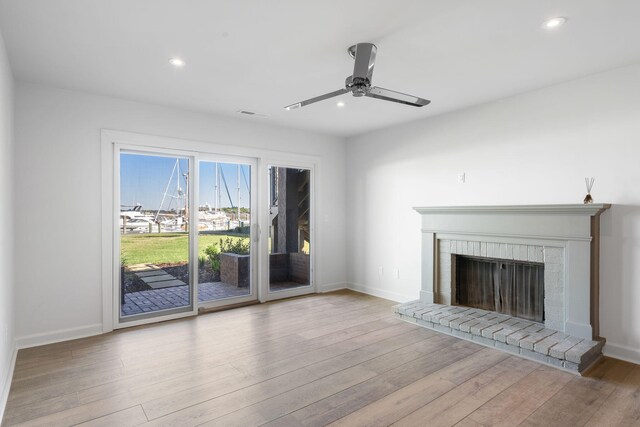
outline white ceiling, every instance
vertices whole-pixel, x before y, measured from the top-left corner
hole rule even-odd
[[[341,136],[347,136],[466,107],[640,61],[640,0],[627,0],[283,0],[0,0],[0,24],[16,79],[187,109],[221,114]],[[375,85],[432,99],[432,105],[416,108],[372,99],[343,96],[346,106],[339,110],[334,99],[289,112],[283,106],[344,87],[344,78],[352,72],[353,61],[346,53],[347,46],[359,42],[373,42],[379,47],[373,81]],[[552,16],[568,16],[568,23],[555,31],[542,30],[541,23]],[[183,69],[174,69],[167,60],[178,55],[188,63]],[[268,115],[264,118],[239,116],[240,108]]]

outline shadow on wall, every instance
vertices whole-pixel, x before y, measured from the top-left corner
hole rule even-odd
[[[640,330],[636,329],[640,321],[640,313],[633,309],[640,301],[640,260],[635,258],[640,249],[640,206],[634,205],[620,205],[614,204],[609,212],[604,213],[601,220],[601,237],[600,306],[602,330],[602,335],[610,341],[627,343],[637,347],[640,342]]]

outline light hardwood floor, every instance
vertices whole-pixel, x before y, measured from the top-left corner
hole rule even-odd
[[[391,302],[346,290],[235,309],[182,320],[118,331],[111,334],[19,351],[3,425],[46,426],[68,425],[99,426],[171,425],[268,426],[328,425],[343,426],[469,426],[492,425],[561,426],[640,425],[640,366],[605,358],[584,378],[406,323],[391,317]]]

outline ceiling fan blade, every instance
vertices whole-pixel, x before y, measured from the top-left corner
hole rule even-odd
[[[376,87],[371,87],[369,91],[365,95],[365,96],[383,100],[395,102],[403,104],[417,107],[421,107],[429,104],[431,101],[414,96],[394,91],[387,89]]]
[[[355,60],[353,76],[353,80],[359,79],[366,79],[371,84],[377,49],[377,47],[371,43],[360,43],[351,47],[349,51],[353,51]]]
[[[316,97],[306,100],[293,104],[283,107],[287,110],[291,110],[295,109],[314,103],[327,99],[341,95],[350,92],[346,89],[342,89],[332,92]]]

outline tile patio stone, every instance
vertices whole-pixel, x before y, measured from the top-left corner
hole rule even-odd
[[[147,284],[159,281],[165,281],[175,279],[175,277],[169,274],[164,273],[159,275],[144,277],[140,278]]]
[[[170,280],[160,281],[158,281],[147,283],[149,286],[155,289],[166,288],[179,286],[183,286],[186,284],[182,281],[174,278]]]
[[[165,270],[158,269],[154,269],[156,270],[134,272],[134,274],[139,277],[142,278],[152,276],[156,276],[165,274],[167,273],[163,271]]]

